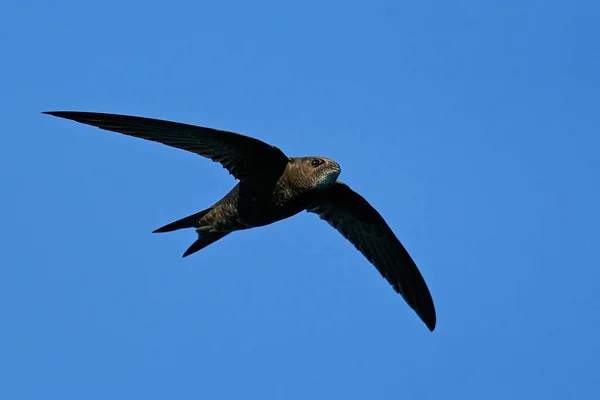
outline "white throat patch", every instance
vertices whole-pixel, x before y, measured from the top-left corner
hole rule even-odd
[[[319,178],[316,185],[319,188],[326,188],[330,186],[335,183],[337,179],[340,174],[340,172],[330,172],[330,173],[322,175]]]

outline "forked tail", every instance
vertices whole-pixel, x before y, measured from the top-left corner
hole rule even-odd
[[[155,230],[153,233],[160,233],[173,231],[186,228],[196,228],[198,234],[198,238],[185,252],[182,257],[185,257],[202,249],[229,234],[229,232],[210,232],[210,230],[202,229],[197,228],[201,228],[200,219],[212,209],[209,208],[171,223]]]
[[[195,228],[199,227],[199,220],[212,209],[209,208],[171,223],[168,224],[160,228],[156,229],[153,233],[159,233],[170,232],[176,230],[187,228]]]
[[[198,238],[185,252],[181,257],[186,257],[204,248],[222,238],[231,232],[213,232],[215,233],[207,232],[198,232]]]

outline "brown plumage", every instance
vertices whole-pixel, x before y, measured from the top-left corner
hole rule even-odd
[[[231,132],[161,120],[113,114],[65,111],[44,113],[116,132],[161,143],[198,154],[219,163],[240,181],[228,194],[209,208],[159,228],[154,232],[167,232],[184,228],[195,228],[199,237],[182,256],[186,257],[235,231],[266,225],[292,216],[304,210],[315,213],[336,229],[360,251],[416,312],[432,332],[436,324],[435,308],[425,281],[408,253],[379,213],[361,196],[343,183],[336,181],[342,169],[335,161],[324,157],[288,157],[278,148],[253,138]]]

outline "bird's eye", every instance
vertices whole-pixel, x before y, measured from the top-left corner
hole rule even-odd
[[[315,158],[311,160],[311,166],[316,167],[317,167],[323,163],[323,160]]]

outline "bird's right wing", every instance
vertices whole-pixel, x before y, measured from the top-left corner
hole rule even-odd
[[[232,132],[162,120],[141,117],[112,114],[88,112],[54,111],[44,113],[127,135],[161,143],[166,145],[195,153],[220,163],[236,178],[240,180],[268,175],[277,177],[283,172],[288,160],[287,156],[278,148],[257,139]]]
[[[428,288],[421,274],[409,254],[382,217],[363,197],[341,182],[337,182],[326,191],[323,197],[307,210],[317,214],[337,230],[359,250],[378,270],[381,274],[406,301],[415,311],[432,332],[435,328],[436,322],[436,315],[433,301]]]

